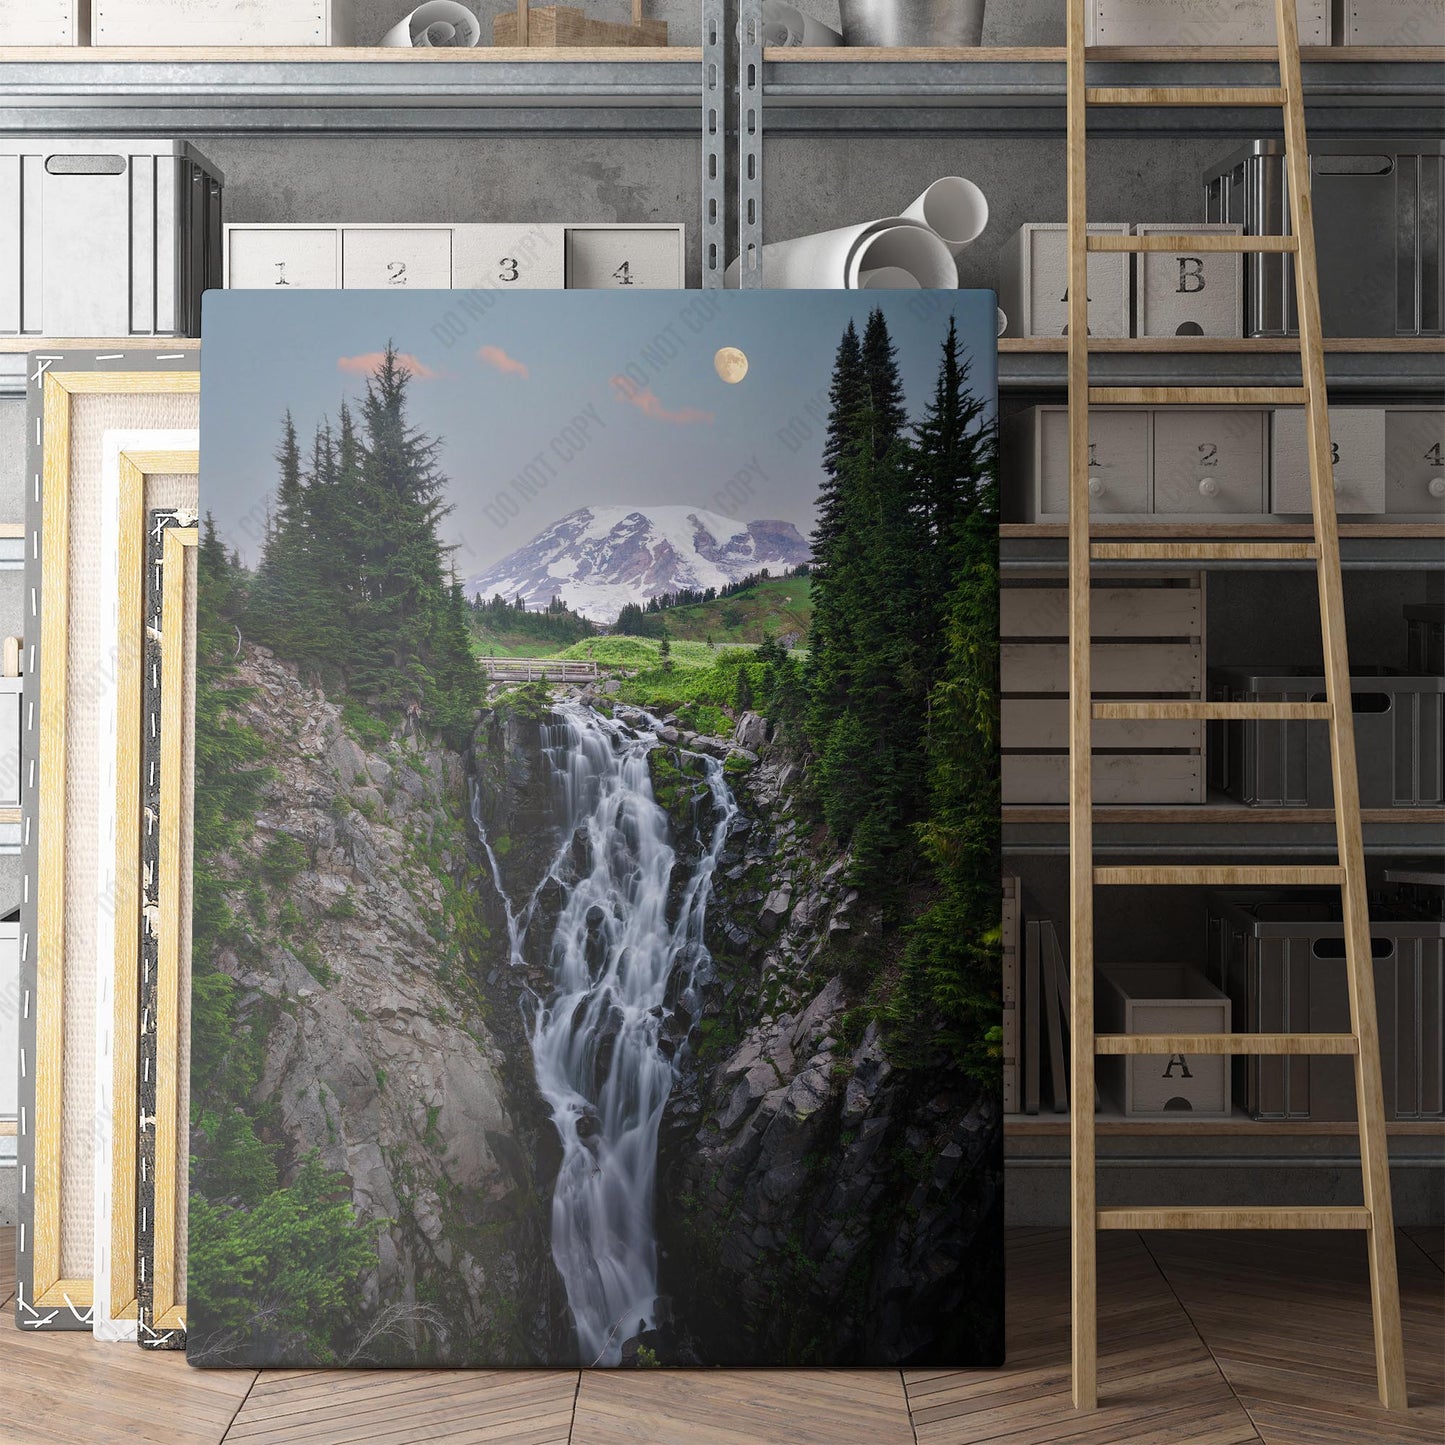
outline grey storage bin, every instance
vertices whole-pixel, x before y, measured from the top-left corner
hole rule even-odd
[[[1442,294],[1445,290],[1445,249],[1442,245],[1442,196],[1445,192],[1445,143],[1438,138],[1388,138],[1357,140],[1311,137],[1310,160],[1322,324],[1326,337],[1442,336]],[[1288,233],[1290,220],[1282,141],[1258,139],[1205,172],[1205,220],[1242,224],[1247,235]],[[1297,335],[1292,255],[1256,255],[1245,257],[1245,336]]]
[[[1351,681],[1361,806],[1367,808],[1439,806],[1445,798],[1445,679],[1384,668],[1354,668]],[[1210,723],[1207,742],[1209,784],[1253,806],[1329,808],[1334,798],[1327,722],[1247,720]],[[1304,668],[1217,669],[1209,672],[1209,698],[1218,701],[1325,701],[1325,677]]]
[[[1211,894],[1206,908],[1210,977],[1231,997],[1237,1029],[1249,1032],[1352,1032],[1339,897],[1254,891]],[[1445,1048],[1445,923],[1402,908],[1371,902],[1371,936],[1386,1115],[1397,1120],[1445,1118]],[[1243,1057],[1234,1061],[1234,1096],[1255,1118],[1336,1121],[1357,1118],[1353,1058],[1348,1056]]]
[[[1407,631],[1407,669],[1414,672],[1433,674],[1445,674],[1445,603],[1408,604],[1403,609]]]
[[[1227,1033],[1231,1030],[1231,1000],[1194,967],[1170,964],[1130,964],[1098,968],[1096,988],[1096,1027],[1099,1032],[1136,1034]],[[1157,1117],[1184,1114],[1209,1119],[1228,1118],[1231,1112],[1230,1075],[1225,1058],[1219,1055],[1187,1056],[1101,1056],[1098,1067],[1101,1088],[1121,1106],[1126,1117]]]
[[[213,164],[186,142],[161,140],[17,136],[0,140],[0,335],[50,337],[200,336],[201,294],[222,285],[222,175]]]

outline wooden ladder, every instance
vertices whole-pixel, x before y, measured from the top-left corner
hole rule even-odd
[[[1084,0],[1069,0],[1067,53],[1069,502],[1071,975],[1073,1396],[1077,1409],[1097,1406],[1097,1237],[1100,1229],[1361,1229],[1367,1233],[1379,1397],[1387,1409],[1405,1408],[1406,1389],[1346,636],[1295,0],[1275,0],[1280,86],[1087,88]],[[1363,1208],[1097,1208],[1096,1199],[1095,1059],[1099,1054],[1329,1054],[1354,1056],[1364,1200]],[[1095,1035],[1093,890],[1098,886],[1180,885],[1332,885],[1341,889],[1352,1029],[1350,1034]],[[1094,867],[1090,728],[1095,719],[1119,719],[1320,719],[1329,722],[1338,858],[1333,866]],[[1327,698],[1325,703],[1233,702],[1093,702],[1091,692],[1090,563],[1122,559],[1175,560],[1307,559],[1316,562]],[[1314,531],[1313,542],[1092,542],[1088,466],[1089,406],[1110,405],[1303,405],[1306,418]],[[1087,257],[1092,252],[1271,251],[1294,255],[1302,381],[1300,387],[1090,387],[1089,380]],[[1086,113],[1089,105],[1279,106],[1284,113],[1291,236],[1088,235],[1086,224]],[[1209,59],[1202,49],[1186,58]]]

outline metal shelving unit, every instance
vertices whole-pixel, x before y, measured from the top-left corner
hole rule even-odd
[[[968,131],[1028,135],[1063,135],[1065,123],[1065,50],[1060,47],[902,50],[824,49],[768,50],[762,67],[768,129],[771,133]],[[1314,48],[1303,52],[1308,122],[1312,134],[1350,133],[1365,128],[1403,133],[1437,130],[1440,120],[1438,97],[1445,82],[1445,51]],[[1200,63],[1197,52],[1116,48],[1090,51],[1091,85],[1245,86],[1275,82],[1267,49],[1220,50],[1219,62]],[[1174,107],[1165,115],[1118,110],[1093,126],[1094,135],[1257,135],[1262,119],[1257,109]]]
[[[1100,385],[1117,386],[1297,386],[1301,377],[1296,338],[1102,338],[1091,346],[1091,373]],[[1325,342],[1326,377],[1333,400],[1435,400],[1445,380],[1445,340],[1426,338],[1331,339]],[[999,342],[999,384],[1002,392],[1064,393],[1066,389],[1067,338],[1003,338]]]

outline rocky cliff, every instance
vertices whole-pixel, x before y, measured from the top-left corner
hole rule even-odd
[[[427,1358],[456,1363],[542,1360],[567,1332],[566,1312],[545,1235],[555,1138],[527,1071],[510,1068],[472,974],[472,954],[486,950],[489,940],[468,906],[479,862],[467,840],[465,771],[461,757],[414,737],[394,740],[360,714],[344,713],[263,649],[247,646],[235,680],[251,691],[240,718],[264,738],[274,777],[253,834],[221,868],[256,920],[251,947],[222,950],[216,964],[238,984],[240,1024],[264,1036],[254,1101],[273,1141],[280,1135],[294,1168],[313,1150],[348,1182],[356,1214],[379,1226],[378,1267],[362,1283],[367,1309],[385,1301],[390,1324],[380,1355],[400,1363],[424,1334]]]
[[[986,1358],[1001,1281],[1001,1117],[999,1101],[959,1075],[894,1067],[868,995],[872,963],[861,962],[858,936],[872,925],[846,879],[847,865],[800,805],[801,774],[784,737],[771,737],[765,720],[745,713],[731,741],[759,761],[732,771],[741,811],[718,884],[709,935],[716,980],[680,1067],[665,1124],[658,1217],[667,1260],[661,1276],[693,1338],[681,1347],[713,1362],[959,1361]]]

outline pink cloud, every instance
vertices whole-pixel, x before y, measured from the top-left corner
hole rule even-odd
[[[480,347],[476,354],[480,361],[504,374],[518,376],[524,379],[529,378],[529,369],[526,364],[509,355],[503,348],[489,344]]]
[[[617,375],[610,380],[618,400],[635,407],[651,419],[677,424],[710,424],[716,419],[713,412],[689,406],[674,410],[668,409],[650,388],[643,387],[625,376]]]
[[[338,369],[346,374],[370,377],[374,375],[384,360],[384,353],[380,351],[338,358]],[[436,379],[443,373],[428,366],[411,353],[398,353],[396,359],[399,368],[416,379]]]

